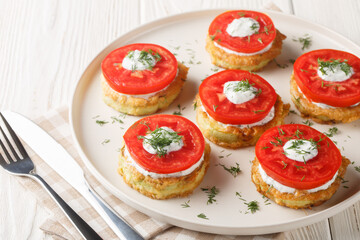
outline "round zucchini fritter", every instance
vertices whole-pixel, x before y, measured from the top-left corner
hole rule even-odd
[[[296,107],[300,112],[302,117],[306,118],[310,118],[314,121],[321,124],[346,123],[354,121],[360,119],[360,104],[356,106],[352,107],[341,107],[325,109],[318,106],[314,104],[307,98],[306,98],[304,94],[300,92],[297,85],[293,74],[292,74],[290,82],[290,90],[291,98],[293,102]]]
[[[338,176],[332,184],[326,189],[311,193],[306,190],[300,190],[296,189],[294,193],[283,193],[264,182],[260,174],[258,166],[259,166],[259,162],[256,156],[252,163],[251,175],[252,181],[255,185],[257,189],[257,191],[275,202],[280,205],[296,209],[306,208],[310,208],[314,206],[317,206],[330,199],[340,186],[341,181],[346,173],[346,169],[350,162],[346,157],[342,157],[342,163],[338,171]]]
[[[259,71],[272,60],[281,53],[282,47],[282,41],[287,37],[277,30],[276,36],[272,44],[271,48],[267,51],[263,53],[249,56],[242,56],[230,53],[228,53],[219,47],[215,46],[214,41],[207,35],[206,42],[206,49],[209,53],[211,57],[212,63],[217,66],[227,69],[239,69],[249,71]]]
[[[290,106],[289,104],[284,104],[282,101],[280,96],[278,95],[277,99],[274,106],[275,108],[275,115],[273,119],[267,123],[263,125],[255,126],[251,127],[241,128],[234,126],[226,126],[223,124],[218,122],[212,118],[205,112],[203,111],[201,101],[198,95],[195,99],[197,108],[196,117],[197,123],[204,136],[212,142],[222,147],[233,149],[249,146],[255,145],[257,141],[264,132],[268,129],[275,126],[280,125],[284,123],[284,119],[288,114]]]
[[[191,173],[187,175],[179,177],[163,178],[153,178],[149,176],[146,176],[139,172],[131,163],[124,154],[125,148],[125,143],[121,149],[119,157],[119,162],[118,173],[123,176],[124,181],[131,187],[146,196],[155,199],[166,199],[180,197],[185,197],[191,194],[196,187],[201,183],[206,173],[209,166],[210,158],[210,148],[209,144],[205,144],[204,159],[200,166]]]
[[[107,83],[103,76],[101,76],[101,80],[103,99],[105,103],[117,111],[131,115],[135,115],[138,116],[151,114],[166,108],[175,100],[181,91],[187,76],[188,68],[184,65],[178,62],[178,67],[179,71],[177,77],[171,83],[167,88],[157,93],[153,96],[148,99],[142,98],[138,96],[134,96],[121,94],[111,88]]]

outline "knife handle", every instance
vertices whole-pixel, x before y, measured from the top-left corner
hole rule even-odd
[[[92,196],[98,203],[102,208],[104,211],[116,226],[124,237],[126,238],[124,239],[139,240],[143,240],[144,238],[134,229],[132,227],[129,223],[127,223],[125,219],[124,219],[113,210],[112,207],[107,204],[96,192],[85,179],[86,186],[87,184],[88,190]]]
[[[47,191],[53,199],[59,206],[63,211],[68,218],[79,232],[84,239],[89,240],[101,240],[102,238],[83,220],[65,201],[47,184],[43,178],[38,175],[34,173],[33,173],[29,175],[47,190]]]

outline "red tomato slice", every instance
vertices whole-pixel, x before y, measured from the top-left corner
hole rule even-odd
[[[348,107],[357,103],[360,102],[360,59],[354,55],[343,51],[328,49],[320,49],[322,50],[317,50],[306,53],[299,57],[294,64],[294,77],[298,86],[306,97],[315,102],[322,103],[336,107]],[[317,72],[319,65],[317,60],[328,61],[333,59],[342,61],[347,59],[347,63],[353,68],[354,73],[348,80],[340,82],[335,82],[322,80],[318,75]]]
[[[320,186],[331,180],[338,170],[342,161],[342,157],[339,150],[329,138],[320,132],[306,125],[296,124],[289,124],[271,128],[266,131],[260,138],[256,145],[255,150],[256,156],[266,174],[278,182],[286,186],[298,189],[312,189]],[[318,141],[318,155],[305,163],[293,160],[284,155],[283,145],[291,139],[302,139]]]
[[[101,66],[104,77],[111,88],[118,92],[131,95],[152,93],[163,89],[171,83],[176,76],[178,67],[176,58],[170,51],[158,45],[138,43],[124,46],[113,51],[105,57]],[[143,51],[148,51],[151,49],[154,56],[157,52],[161,56],[161,60],[156,63],[152,70],[138,70],[134,71],[126,69],[120,66],[123,60],[129,52],[135,50]]]
[[[196,125],[189,120],[183,117],[174,115],[154,115],[143,118],[134,123],[126,132],[123,137],[127,148],[134,161],[147,171],[162,174],[166,174],[173,173],[185,170],[189,168],[197,162],[203,155],[205,147],[205,143],[203,135]],[[148,132],[150,127],[150,131],[154,131],[155,129],[164,126],[169,127],[180,135],[182,138],[184,145],[180,150],[171,152],[162,157],[160,157],[155,154],[148,153],[143,147],[143,139],[138,139],[138,136],[145,136]]]
[[[272,21],[268,16],[262,13],[254,11],[236,10],[238,11],[228,11],[219,15],[214,19],[210,25],[208,32],[209,36],[220,45],[226,48],[237,52],[246,53],[252,53],[257,52],[263,49],[271,43],[275,39],[276,35],[276,30]],[[234,19],[238,19],[243,17],[256,19],[255,20],[259,23],[260,27],[258,31],[259,33],[254,34],[249,37],[233,37],[226,32],[228,26]]]
[[[210,76],[201,83],[199,90],[199,94],[202,104],[209,115],[217,121],[227,124],[232,124],[236,125],[245,124],[250,124],[261,120],[266,117],[275,103],[277,98],[277,95],[273,87],[265,80],[258,75],[253,74],[247,71],[237,70],[226,70]],[[246,78],[256,89],[261,89],[261,93],[251,100],[240,104],[234,104],[227,99],[223,92],[224,83],[231,81],[236,81],[245,80]]]

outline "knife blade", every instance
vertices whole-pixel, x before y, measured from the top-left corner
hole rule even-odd
[[[2,113],[11,125],[14,130],[27,145],[35,151],[38,155],[42,159],[82,195],[89,203],[100,215],[114,232],[120,239],[144,239],[130,225],[107,204],[100,197],[90,186],[85,179],[83,170],[67,151],[46,132],[32,121],[18,113],[10,111],[3,111]]]

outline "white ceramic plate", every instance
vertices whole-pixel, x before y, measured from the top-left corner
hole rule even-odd
[[[360,160],[357,150],[360,139],[360,121],[348,124],[338,124],[339,133],[333,137],[342,153],[355,163],[349,166],[345,178],[347,182],[342,184],[334,196],[324,204],[311,210],[295,210],[279,206],[271,201],[267,202],[256,190],[250,179],[250,162],[254,157],[254,148],[250,147],[237,150],[226,150],[211,143],[211,165],[201,185],[187,198],[164,200],[153,200],[140,194],[126,185],[117,173],[118,150],[121,145],[123,132],[140,117],[127,116],[121,120],[125,123],[112,122],[111,117],[120,115],[102,102],[100,84],[101,62],[109,52],[125,44],[141,42],[154,43],[164,46],[174,53],[178,59],[190,67],[187,81],[180,96],[164,113],[171,114],[177,110],[180,103],[182,115],[195,122],[195,114],[192,103],[202,79],[214,73],[218,68],[213,66],[205,49],[205,39],[208,27],[213,18],[226,10],[218,9],[180,14],[155,21],[141,26],[121,36],[108,46],[92,61],[84,72],[76,87],[71,105],[71,121],[73,133],[80,153],[86,165],[102,184],[123,201],[137,209],[160,220],[182,227],[194,230],[222,234],[260,234],[284,231],[311,224],[331,216],[343,210],[360,199],[360,173],[355,170],[354,166],[360,166]],[[281,96],[285,102],[290,103],[289,80],[292,70],[292,64],[287,60],[294,59],[304,53],[299,42],[292,40],[308,33],[312,39],[312,46],[305,51],[323,48],[331,48],[344,50],[360,56],[360,48],[350,41],[336,33],[325,28],[295,17],[275,12],[264,11],[272,18],[277,29],[286,35],[281,56],[276,58],[278,63],[289,65],[285,68],[280,68],[273,62],[259,74],[271,84]],[[208,195],[199,188],[216,186],[220,191],[214,204],[207,204]],[[252,214],[247,212],[247,206],[236,195],[236,191],[248,202],[255,200],[259,202],[260,210]],[[222,168],[219,163],[229,167],[239,163],[242,173],[235,178]],[[299,123],[305,121],[295,114],[291,114],[285,119],[286,123],[294,122]],[[323,132],[327,131],[331,126],[314,124],[313,127]],[[95,120],[104,120],[110,122],[101,126]],[[183,208],[182,204],[190,200],[188,208]],[[205,214],[208,219],[196,217],[201,213]]]

